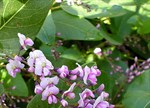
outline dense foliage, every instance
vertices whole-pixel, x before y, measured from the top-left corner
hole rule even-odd
[[[117,108],[150,108],[150,27],[150,0],[73,0],[64,0],[60,2],[53,0],[0,0],[0,107],[5,108],[9,107],[32,108],[59,108],[67,105],[66,100],[70,106],[67,107],[79,107],[82,103],[78,100],[81,100],[83,92],[90,91],[90,101],[92,104],[92,98],[94,101],[93,108],[99,96],[105,103],[109,101],[110,108],[112,103]],[[48,76],[52,75],[55,81],[49,81],[54,84],[51,86],[56,90],[53,95],[49,95],[48,102],[43,96],[43,88],[44,92],[48,83],[45,87],[41,84],[43,76]],[[75,77],[65,77],[68,76],[75,75],[72,71],[78,67],[80,74],[83,73],[89,69],[96,69],[94,70],[89,72],[87,76],[77,75],[76,83],[73,83]],[[45,68],[52,71],[48,73],[44,73],[37,71],[33,72],[32,68],[38,69],[43,66],[43,64],[39,64],[41,61],[49,66]],[[70,93],[75,93],[76,97],[71,100],[73,94],[69,98],[64,98],[65,92],[67,89]],[[33,59],[39,62],[33,62],[32,65],[36,65],[35,67],[30,65],[34,54],[41,59]],[[9,67],[13,66],[18,69],[12,72],[11,74],[9,68]],[[60,102],[54,101],[57,97],[61,97]],[[94,94],[98,89],[100,89],[100,93]],[[95,74],[90,78],[90,72]],[[21,37],[22,35],[28,37],[30,38]],[[60,90],[60,94],[55,92]],[[19,40],[23,39],[24,43]],[[17,56],[21,57],[21,61]],[[61,79],[56,78],[55,75]],[[58,90],[55,85],[60,89]],[[103,106],[102,108],[108,108]]]

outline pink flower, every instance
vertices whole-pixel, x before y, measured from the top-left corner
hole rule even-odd
[[[80,99],[78,102],[79,106],[77,107],[85,107],[88,103],[90,100],[88,99],[89,97],[92,98],[90,97],[94,98],[95,96],[91,90],[86,88],[82,93],[79,93]]]
[[[29,53],[29,57],[27,61],[27,62],[31,69],[32,67],[33,69],[35,62],[35,60],[38,58],[45,58],[46,60],[46,58],[43,53],[42,51],[38,50],[34,50],[34,51]]]
[[[37,58],[35,62],[35,74],[40,76],[44,76],[51,75],[51,74],[50,70],[54,69],[54,68],[51,62],[48,60],[44,58]]]
[[[34,42],[29,38],[26,38],[25,35],[24,35],[20,33],[18,33],[19,40],[21,45],[23,49],[27,50],[26,46],[33,46]]]
[[[58,72],[60,77],[63,78],[67,77],[68,74],[69,76],[69,71],[67,66],[63,65],[61,68],[57,69],[57,73]]]
[[[105,92],[102,92],[100,96],[96,99],[94,104],[93,107],[94,108],[105,108],[109,107],[109,103],[106,101],[103,100],[109,96],[109,94]],[[104,106],[102,107],[96,107],[98,106]]]
[[[59,81],[59,78],[56,76],[55,76],[51,78],[42,78],[40,84],[40,86],[44,89],[49,85],[57,85]]]
[[[105,85],[104,87],[104,84],[101,84],[96,91],[99,95],[101,94],[104,89]]]
[[[46,100],[48,97],[48,101],[50,105],[53,101],[53,103],[57,103],[57,100],[55,96],[56,95],[59,93],[59,89],[55,86],[51,86],[49,87],[48,85],[42,93],[42,100]]]
[[[97,83],[97,78],[95,78],[101,74],[100,70],[97,69],[97,67],[93,67],[89,68],[87,65],[84,69],[84,73],[83,80],[86,85],[88,85],[87,80],[89,80],[92,85],[98,84]]]
[[[60,101],[63,107],[64,107],[68,106],[68,102],[65,100],[63,99]]]
[[[66,96],[70,99],[71,99],[75,98],[75,94],[72,92],[76,84],[76,82],[74,82],[67,91],[66,91],[62,94],[62,98],[64,98],[64,96]]]
[[[50,95],[48,98],[48,103],[50,104],[54,103],[55,104],[58,102],[56,96],[54,95]]]
[[[41,94],[43,90],[43,89],[39,84],[35,86],[35,88],[34,92],[37,94]]]
[[[51,62],[48,60],[46,58],[42,52],[43,51],[38,50],[34,50],[34,51],[29,53],[29,57],[27,61],[27,62],[29,66],[28,72],[29,71],[30,72],[34,72],[35,70],[35,74],[40,76],[44,76],[51,75],[51,74],[50,70],[54,69],[54,68]]]
[[[20,72],[22,68],[23,69],[24,68],[24,64],[21,63],[21,59],[22,60],[20,57],[16,56],[15,56],[14,60],[11,60],[10,58],[8,65],[7,63],[6,68],[8,72],[12,77],[16,77],[16,73]]]

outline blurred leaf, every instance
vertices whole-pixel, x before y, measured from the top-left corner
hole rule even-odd
[[[116,5],[112,5],[105,2],[101,0],[82,0],[82,4],[78,5],[75,5],[69,6],[65,3],[64,3],[61,5],[62,9],[71,14],[74,15],[82,17],[90,18],[105,17],[114,17],[124,15],[126,13],[125,9],[124,9],[120,6]]]
[[[97,28],[95,27],[89,22],[85,19],[70,15],[65,12],[61,10],[57,10],[59,11],[55,11],[52,13],[55,25],[56,25],[56,31],[60,33],[61,33],[60,39],[61,38],[62,38],[66,40],[100,40],[102,39],[102,35],[101,37],[99,30],[95,29]]]
[[[0,86],[0,96],[4,91],[4,87],[1,83]]]
[[[135,15],[131,16],[128,20],[127,23],[137,26],[141,24],[142,24],[141,20],[139,15]]]
[[[50,43],[54,42],[55,38],[56,30],[54,22],[52,18],[51,11],[49,11],[48,15],[45,20],[38,34],[37,35],[38,38],[43,42],[47,44],[52,44]]]
[[[119,42],[119,43],[123,43],[125,37],[129,36],[131,32],[131,29],[132,25],[128,23],[127,22],[130,17],[135,13],[131,12],[128,11],[128,13],[122,16],[113,18],[111,20],[111,26],[110,24],[111,32],[112,32],[110,37]]]
[[[146,3],[141,6],[139,11],[140,15],[141,15],[145,16],[150,17],[150,0],[147,1],[149,2],[144,2]]]
[[[149,108],[150,106],[150,70],[146,70],[146,71],[134,80],[129,86],[122,102],[124,103],[122,104],[126,107],[124,108]]]
[[[150,22],[149,24],[150,20],[150,17],[146,17],[148,18],[144,18],[144,20],[142,20],[142,24],[139,26],[138,31],[139,34],[146,34],[150,33],[150,28],[149,30],[150,26]]]
[[[18,73],[15,78],[14,78],[9,75],[8,74],[6,70],[1,70],[0,76],[2,81],[5,83],[3,83],[5,90],[5,91],[14,96],[28,96],[28,89],[26,84],[24,80],[20,74]]]
[[[41,95],[35,95],[29,103],[28,102],[27,108],[59,108],[59,105],[57,104],[50,104],[52,105],[48,104],[48,100],[42,101],[41,99]]]
[[[15,0],[3,0],[3,2],[0,2],[2,6],[1,10],[0,11],[2,12],[0,15],[1,20],[0,25],[0,48],[4,50],[8,50],[11,52],[17,53],[17,52],[19,48],[18,36],[17,35],[18,32],[23,34],[27,36],[27,37],[34,38],[37,34],[39,31],[39,30],[43,23],[48,12],[53,0]]]
[[[115,45],[120,45],[121,43],[122,42],[118,41],[118,39],[114,39],[114,37],[113,37],[102,28],[100,30],[100,34],[109,42]]]

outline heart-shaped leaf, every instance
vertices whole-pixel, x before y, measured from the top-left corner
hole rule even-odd
[[[18,51],[19,47],[19,45],[17,33],[19,32],[27,36],[28,37],[34,38],[37,34],[38,33],[49,10],[50,6],[53,2],[52,1],[54,0],[3,0],[3,2],[0,2],[0,6],[2,6],[2,8],[0,8],[0,20],[1,18],[0,27],[0,48],[4,50],[9,50],[16,53]]]

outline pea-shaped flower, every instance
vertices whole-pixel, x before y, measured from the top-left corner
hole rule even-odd
[[[12,77],[16,77],[16,73],[20,72],[22,68],[23,69],[24,68],[24,64],[21,63],[21,59],[22,60],[20,57],[16,56],[15,56],[14,60],[10,59],[9,62],[6,66],[6,68],[8,72]]]
[[[26,46],[33,46],[34,42],[33,43],[32,39],[24,37],[26,36],[20,33],[18,33],[19,41],[23,49],[27,50]]]

